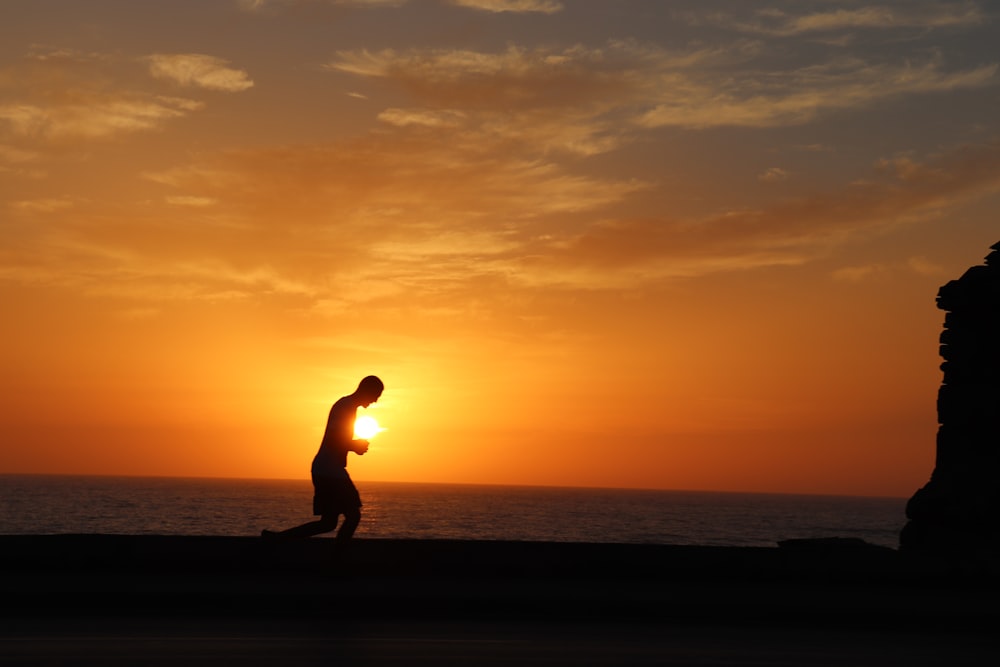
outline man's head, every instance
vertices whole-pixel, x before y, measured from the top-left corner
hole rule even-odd
[[[359,400],[360,405],[367,408],[372,403],[376,402],[381,395],[384,389],[384,384],[378,377],[371,375],[362,379],[355,393]]]

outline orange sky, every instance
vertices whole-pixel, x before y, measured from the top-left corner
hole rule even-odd
[[[368,455],[349,461],[354,479],[726,490],[909,496],[933,469],[941,314],[934,306],[937,288],[983,258],[1000,238],[1000,81],[996,11],[986,2],[620,2],[552,0],[234,0],[140,3],[41,0],[0,5],[0,304],[5,314],[0,354],[0,472],[305,478],[331,403],[373,372],[388,385],[382,400],[368,411],[384,426]]]

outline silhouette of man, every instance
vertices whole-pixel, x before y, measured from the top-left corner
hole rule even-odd
[[[369,441],[354,438],[354,427],[358,407],[367,407],[378,400],[384,389],[384,383],[375,375],[363,378],[354,393],[343,397],[334,403],[330,411],[323,439],[311,467],[311,475],[314,488],[313,511],[320,519],[279,532],[263,530],[262,537],[269,539],[296,539],[309,537],[336,529],[339,515],[344,514],[344,521],[336,535],[337,542],[345,542],[351,538],[360,522],[362,501],[346,469],[348,451],[361,455],[368,451]]]

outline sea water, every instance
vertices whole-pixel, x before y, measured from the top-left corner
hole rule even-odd
[[[712,545],[723,546],[772,546],[785,539],[837,537],[859,538],[876,545],[896,547],[904,518],[905,498],[884,498],[618,489],[427,484],[357,481],[364,504],[358,538],[498,540]],[[71,533],[255,536],[264,528],[278,530],[311,520],[312,487],[308,480],[258,480],[19,475],[0,475],[0,534],[48,534]]]

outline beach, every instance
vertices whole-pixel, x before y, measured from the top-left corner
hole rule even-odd
[[[0,656],[4,664],[50,664],[83,659],[88,664],[200,664],[236,657],[244,664],[315,664],[319,660],[349,664],[787,664],[978,664],[998,653],[991,635],[1000,616],[995,604],[998,578],[989,558],[917,556],[852,540],[793,541],[769,548],[481,541],[357,539],[343,552],[331,538],[276,543],[248,537],[81,535],[0,536],[3,610]]]

